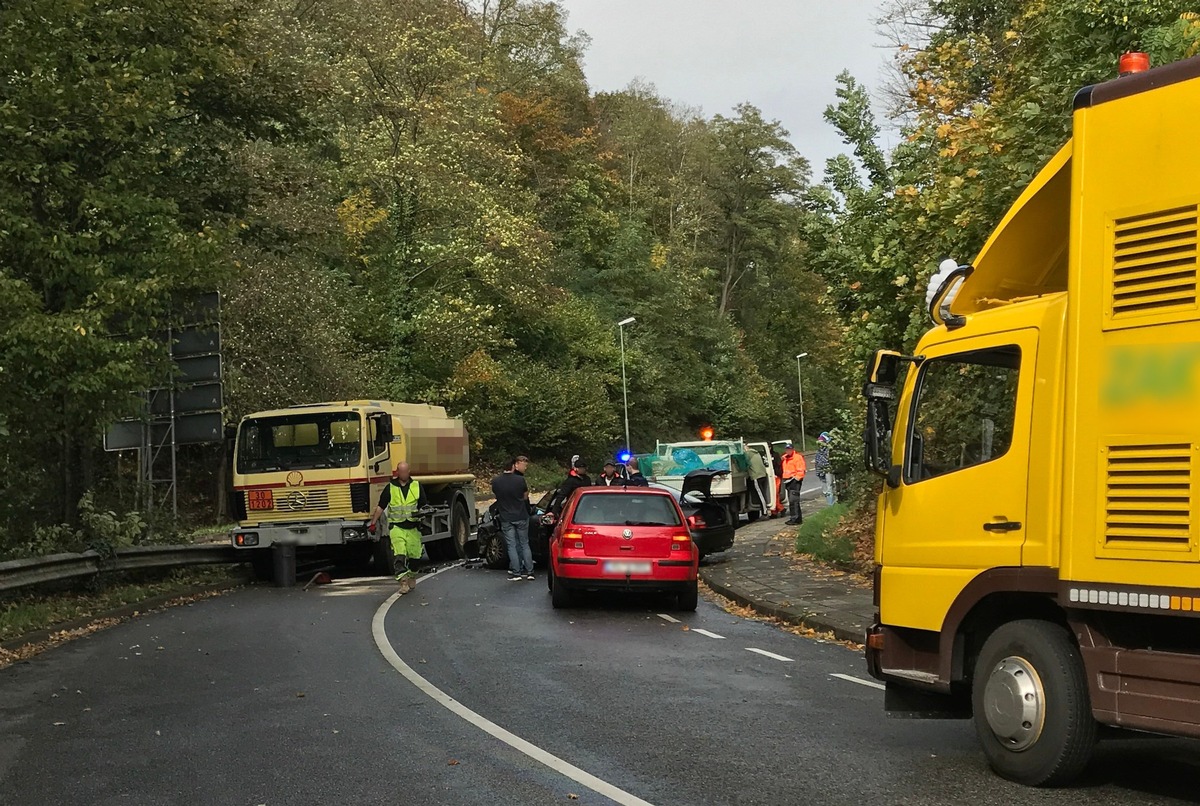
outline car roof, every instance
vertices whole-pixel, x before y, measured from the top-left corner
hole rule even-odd
[[[646,486],[624,485],[619,486],[600,486],[582,487],[578,488],[578,492],[582,495],[604,495],[643,494],[649,493],[670,495],[664,490]]]

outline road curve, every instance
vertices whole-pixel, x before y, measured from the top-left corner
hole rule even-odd
[[[343,802],[433,804],[607,803],[611,800],[465,720],[398,673],[376,646],[371,621],[380,613],[382,638],[413,672],[478,716],[629,796],[654,804],[1021,803],[1107,804],[1191,802],[1200,788],[1200,755],[1194,742],[1152,739],[1107,743],[1081,788],[1051,792],[1031,791],[1000,781],[987,771],[967,722],[888,722],[881,713],[881,692],[865,683],[861,654],[734,617],[703,601],[695,614],[672,613],[654,599],[596,599],[573,611],[551,610],[544,581],[509,583],[501,573],[459,568],[440,573],[380,612],[395,585],[376,579],[349,579],[311,590],[252,588],[145,617],[57,649],[0,673],[0,803],[325,804]]]

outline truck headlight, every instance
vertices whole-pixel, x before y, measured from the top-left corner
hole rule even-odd
[[[342,537],[344,541],[350,541],[362,539],[366,536],[366,532],[363,528],[351,527],[342,529]]]
[[[257,533],[249,532],[240,532],[234,534],[234,545],[240,547],[250,547],[257,546],[259,541]]]

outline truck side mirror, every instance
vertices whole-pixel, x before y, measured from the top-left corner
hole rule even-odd
[[[393,433],[392,420],[390,416],[386,415],[378,417],[377,421],[380,432],[381,441],[386,444],[391,442],[393,438]]]
[[[866,423],[864,435],[864,456],[866,469],[870,472],[888,477],[892,468],[891,455],[891,441],[892,431],[888,409],[888,400],[879,398],[868,399]]]

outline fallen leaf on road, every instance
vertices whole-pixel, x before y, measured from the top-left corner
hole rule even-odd
[[[572,793],[568,793],[568,798],[574,800],[580,799],[578,795],[573,793]]]
[[[296,695],[297,698],[303,698],[307,695],[303,692],[297,692]]]
[[[682,630],[685,631],[689,631],[690,629],[690,627],[686,624],[682,626]]]
[[[53,726],[63,726],[67,723],[63,722],[55,722],[54,721]]]
[[[455,759],[451,759],[447,762],[449,766],[456,766],[460,764],[461,763],[457,760]]]

